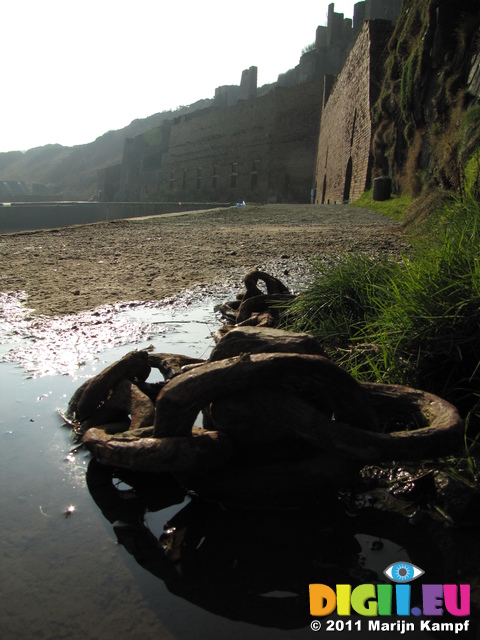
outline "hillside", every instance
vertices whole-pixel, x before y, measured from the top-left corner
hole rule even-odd
[[[61,195],[66,199],[88,199],[97,194],[97,171],[111,165],[121,162],[125,139],[134,137],[158,126],[165,120],[206,107],[211,103],[211,99],[205,99],[188,106],[182,107],[174,111],[166,111],[141,119],[136,119],[123,129],[107,132],[91,143],[67,147],[58,144],[48,145],[31,149],[25,152],[15,151],[0,154],[0,180],[24,181],[30,189],[33,184],[47,185],[49,193]]]

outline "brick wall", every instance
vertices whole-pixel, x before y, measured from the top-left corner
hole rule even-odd
[[[369,185],[371,169],[371,108],[377,97],[381,78],[384,72],[384,64],[387,44],[392,32],[392,26],[388,21],[376,20],[365,23],[337,80],[323,111],[318,146],[316,176],[316,203],[338,202],[358,198]]]

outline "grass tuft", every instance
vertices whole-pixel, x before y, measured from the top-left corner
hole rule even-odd
[[[319,263],[312,264],[312,284],[289,307],[287,317],[290,328],[297,331],[308,331],[317,337],[332,358],[361,380],[415,386],[437,394],[453,402],[467,413],[474,402],[474,392],[480,388],[480,259],[478,253],[480,242],[480,206],[472,199],[446,208],[439,220],[442,230],[441,241],[419,246],[410,254],[399,259],[376,259],[361,255],[345,255],[329,267]]]

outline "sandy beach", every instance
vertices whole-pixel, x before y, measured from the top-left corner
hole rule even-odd
[[[246,205],[248,206],[107,222],[0,236],[0,292],[26,291],[28,304],[37,314],[62,315],[92,309],[102,304],[136,300],[147,301],[163,299],[199,285],[223,285],[228,284],[241,289],[243,276],[252,268],[261,268],[288,281],[289,274],[306,269],[310,259],[322,259],[345,252],[359,251],[372,255],[400,252],[404,246],[400,225],[377,213],[356,207],[341,205]]]

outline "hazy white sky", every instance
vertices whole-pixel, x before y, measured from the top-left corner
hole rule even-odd
[[[217,86],[240,83],[242,70],[254,65],[258,67],[258,86],[275,81],[279,73],[294,67],[298,62],[303,48],[315,40],[316,26],[325,24],[330,0],[238,0],[232,3],[221,0],[79,0],[7,0],[2,4],[0,46],[2,69],[0,76],[0,151],[21,150],[54,143],[70,146],[90,142],[109,130],[122,128],[133,120],[213,96]],[[355,0],[336,0],[334,10],[351,19]]]

